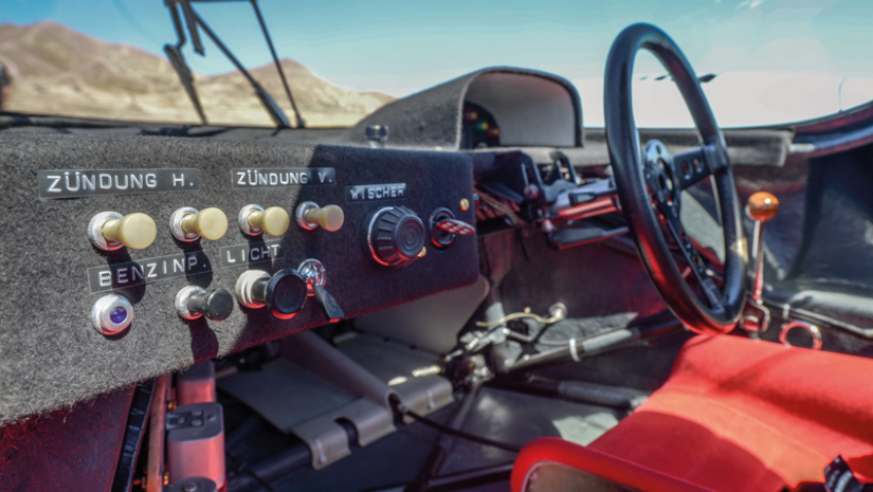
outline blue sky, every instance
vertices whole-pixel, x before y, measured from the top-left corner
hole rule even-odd
[[[698,72],[754,71],[811,72],[873,78],[873,0],[547,0],[525,1],[503,0],[413,0],[321,1],[259,0],[280,56],[292,57],[331,82],[358,90],[378,90],[400,97],[464,73],[489,65],[514,65],[554,72],[570,79],[601,77],[610,43],[622,28],[634,22],[651,22],[665,30],[679,43]],[[48,18],[104,40],[134,45],[163,57],[162,44],[176,41],[169,14],[162,0],[1,0],[0,22],[29,23]],[[195,8],[247,66],[254,66],[269,62],[269,55],[248,1],[195,4]],[[193,70],[211,75],[234,69],[207,40],[205,58],[195,55],[188,44],[187,58]],[[637,72],[658,71],[655,60],[647,55],[638,59]]]

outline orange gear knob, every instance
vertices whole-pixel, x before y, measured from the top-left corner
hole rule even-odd
[[[768,192],[757,192],[750,196],[747,202],[746,210],[749,217],[756,221],[767,222],[774,218],[778,212],[779,202],[775,196]]]

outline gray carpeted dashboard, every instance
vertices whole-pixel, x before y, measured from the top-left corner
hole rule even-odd
[[[476,238],[459,236],[451,247],[439,251],[427,240],[427,254],[403,268],[386,267],[373,261],[366,246],[367,215],[375,209],[399,205],[414,210],[426,225],[435,208],[447,207],[461,220],[474,223],[473,210],[460,210],[461,199],[473,200],[472,161],[464,154],[262,142],[222,141],[186,138],[0,133],[0,196],[4,212],[0,218],[0,419],[0,424],[54,409],[245,347],[329,322],[311,297],[294,319],[280,320],[264,309],[246,309],[235,303],[232,315],[223,321],[181,319],[173,306],[177,291],[189,285],[233,291],[237,278],[244,270],[295,268],[307,257],[323,261],[327,275],[326,287],[349,318],[433,293],[475,282],[478,275]],[[157,240],[144,250],[100,251],[92,245],[86,233],[92,216],[105,211],[148,213],[157,224]],[[290,229],[281,237],[267,237],[280,253],[266,261],[245,265],[228,263],[222,255],[244,248],[258,248],[260,239],[249,240],[236,224],[239,210],[246,205],[281,206],[292,215]],[[80,196],[85,186],[79,179],[91,170],[170,170],[181,180],[184,168],[186,191],[134,194],[115,188],[106,196]],[[219,240],[178,241],[170,235],[169,216],[180,207],[218,207],[229,217],[228,233]],[[242,186],[232,169],[316,169],[308,175],[314,181],[320,170],[333,169],[333,184]],[[108,293],[120,293],[133,304],[134,318],[130,327],[118,335],[106,336],[92,326],[90,312],[95,302]],[[302,201],[339,205],[345,211],[345,224],[336,232],[303,230],[294,220],[294,210]],[[145,284],[129,270],[121,278],[115,270],[111,286],[103,286],[92,269],[131,262],[144,266],[164,257],[157,264],[157,270],[186,260],[180,274]],[[367,201],[349,201],[347,186],[406,183],[406,197]],[[66,191],[65,180],[38,180],[39,171],[68,171],[75,198],[47,199],[49,186]],[[196,268],[189,268],[190,257],[198,258]]]

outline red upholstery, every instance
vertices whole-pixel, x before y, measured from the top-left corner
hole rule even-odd
[[[538,461],[557,461],[642,491],[694,490],[775,492],[809,482],[822,483],[824,467],[841,454],[863,482],[873,482],[873,360],[788,347],[731,336],[708,337],[699,335],[688,342],[680,353],[668,382],[634,413],[585,449],[556,439],[539,439],[525,447],[517,460],[512,478],[512,490],[520,492],[530,467]]]

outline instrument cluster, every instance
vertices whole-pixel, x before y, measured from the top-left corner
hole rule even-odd
[[[463,117],[461,149],[478,149],[496,147],[500,147],[500,128],[497,122],[491,113],[482,107],[473,103],[465,102],[463,112]]]

